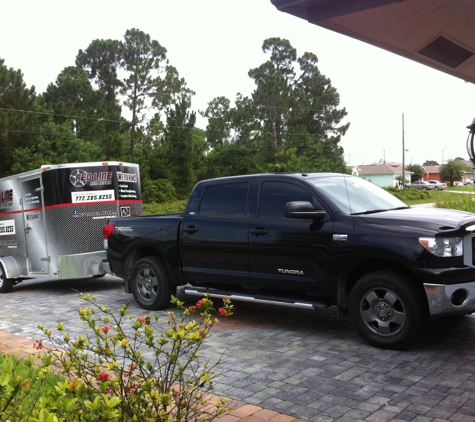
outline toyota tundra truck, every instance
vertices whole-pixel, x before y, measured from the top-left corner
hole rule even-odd
[[[227,177],[201,181],[194,187],[183,213],[111,219],[104,228],[104,240],[110,272],[124,279],[125,291],[132,294],[142,309],[155,310],[168,306],[179,285],[185,294],[217,297],[314,309],[335,306],[338,319],[349,317],[361,337],[372,346],[389,349],[401,349],[420,337],[429,319],[447,315],[472,314],[475,310],[475,281],[474,248],[475,214],[447,209],[411,207],[371,182],[350,175],[330,173],[263,174]]]

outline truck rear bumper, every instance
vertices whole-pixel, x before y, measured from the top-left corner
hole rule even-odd
[[[430,316],[458,315],[463,314],[469,314],[475,312],[475,281],[473,282],[451,285],[424,283],[424,286],[428,301]]]

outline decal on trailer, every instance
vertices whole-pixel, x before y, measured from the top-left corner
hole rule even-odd
[[[112,184],[113,172],[109,171],[101,172],[89,172],[82,169],[76,169],[71,172],[70,177],[70,181],[73,186],[78,187],[83,187],[89,182],[90,186],[97,185],[108,185]]]
[[[120,217],[130,217],[131,215],[131,207],[129,206],[121,206],[120,209]]]
[[[72,199],[72,203],[96,202],[100,202],[111,201],[115,200],[115,194],[114,190],[102,190],[100,191],[91,191],[71,192]]]
[[[118,181],[121,182],[137,183],[138,181],[138,177],[137,173],[129,173],[119,172],[118,170],[117,175]]]
[[[40,214],[39,212],[35,212],[37,213],[26,214],[26,219],[27,221],[40,220]]]
[[[8,189],[0,192],[0,209],[11,207],[13,204],[13,189]]]
[[[15,221],[13,220],[2,220],[4,221],[0,221],[0,235],[9,235],[16,234],[15,227]]]

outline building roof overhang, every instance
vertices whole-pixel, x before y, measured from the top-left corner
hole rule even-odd
[[[475,84],[475,1],[469,0],[271,0],[272,4],[279,10],[306,20],[310,23],[332,30],[376,46],[470,82]],[[342,51],[336,54],[346,54]]]

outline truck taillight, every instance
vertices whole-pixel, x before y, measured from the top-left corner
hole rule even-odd
[[[113,224],[108,224],[103,227],[103,233],[104,239],[108,239],[112,233],[115,227]]]
[[[104,236],[103,243],[104,249],[108,249],[108,239],[114,230],[115,226],[113,224],[109,224],[104,226],[103,227],[103,238]]]

